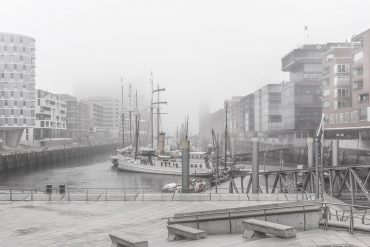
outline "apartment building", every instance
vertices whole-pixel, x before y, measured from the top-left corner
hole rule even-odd
[[[3,144],[7,146],[14,147],[18,145],[25,129],[33,128],[35,125],[36,93],[35,88],[35,39],[23,35],[7,33],[0,33],[0,138],[2,138]]]
[[[282,71],[289,72],[290,78],[290,82],[283,82],[281,107],[282,119],[282,125],[279,133],[281,137],[292,139],[312,137],[321,120],[322,110],[321,96],[322,60],[322,55],[327,49],[327,45],[323,44],[311,45],[307,44],[290,52],[282,58]]]

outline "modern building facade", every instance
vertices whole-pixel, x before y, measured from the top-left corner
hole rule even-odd
[[[266,84],[261,90],[261,94],[260,98],[261,104],[261,110],[260,114],[261,118],[261,132],[268,134],[270,134],[275,131],[281,129],[282,123],[281,103],[282,101],[282,84]]]
[[[0,120],[0,138],[2,138],[4,145],[14,147],[18,145],[25,129],[31,128],[35,126],[35,113],[36,103],[35,80],[35,40],[30,37],[22,35],[6,33],[0,33]]]
[[[47,138],[51,139],[56,138],[60,138],[64,137],[66,128],[67,130],[66,118],[67,110],[66,101],[62,99],[59,95],[55,94],[42,90],[37,90],[36,122],[35,127],[33,130],[33,135],[35,140],[41,140]]]
[[[333,128],[344,127],[350,123],[352,100],[351,66],[352,56],[352,43],[343,43],[328,49],[322,56],[322,113],[325,114],[325,128]]]
[[[369,100],[370,84],[370,28],[368,30],[358,35],[355,35],[352,39],[353,46],[352,55],[352,81],[353,85],[352,94],[352,109],[351,115],[353,115],[352,121],[352,126],[359,129],[360,138],[363,140],[370,140],[370,104]],[[358,119],[354,118],[358,114]]]
[[[81,100],[79,100],[75,97],[67,94],[59,94],[60,99],[64,100],[66,103],[67,112],[66,117],[66,122],[68,133],[68,137],[76,139],[83,141],[84,140],[88,140],[89,136],[89,129],[91,125],[90,110],[89,103]]]
[[[100,105],[103,107],[103,128],[109,131],[111,135],[117,137],[120,135],[122,126],[122,115],[121,106],[120,102],[116,99],[108,97],[93,97],[86,100],[90,103],[92,103]]]
[[[253,133],[255,129],[254,128],[254,122],[255,124],[254,115],[254,95],[253,93],[245,96],[240,100],[242,111],[241,110],[243,125],[243,130],[248,136],[248,133]]]
[[[90,111],[89,112],[91,120],[91,123],[90,130],[94,132],[105,132],[106,130],[104,127],[104,109],[102,105],[96,103],[90,102],[89,103],[89,107]]]
[[[301,47],[290,52],[282,58],[282,71],[290,73],[290,81],[283,84],[282,93],[282,110],[281,108],[283,122],[280,134],[289,138],[305,138],[314,136],[314,131],[319,125],[322,113],[321,97],[322,59],[322,54],[327,50],[327,45],[319,44],[317,45],[304,45]]]

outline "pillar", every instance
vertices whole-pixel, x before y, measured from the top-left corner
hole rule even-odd
[[[334,167],[338,166],[339,162],[339,141],[338,139],[334,139],[333,141],[332,139],[332,166]]]
[[[252,193],[259,193],[259,142],[258,138],[252,138],[252,180]]]
[[[313,155],[314,147],[313,138],[308,138],[307,143],[307,163],[309,168],[313,167],[314,159],[314,153]]]
[[[182,185],[182,191],[186,193],[190,192],[189,191],[189,182],[190,184],[189,177],[189,168],[190,154],[189,149],[190,151],[190,144],[188,140],[183,140],[182,143]]]

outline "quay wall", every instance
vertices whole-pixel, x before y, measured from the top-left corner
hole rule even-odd
[[[120,144],[103,144],[99,145],[69,146],[49,149],[47,148],[41,150],[37,150],[18,152],[4,154],[0,155],[0,172],[13,170],[24,167],[32,167],[36,165],[42,165],[55,163],[72,159],[85,157],[108,152],[109,151],[113,151]]]

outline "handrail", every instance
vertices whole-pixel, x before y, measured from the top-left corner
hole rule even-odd
[[[286,209],[300,207],[304,207],[302,208],[309,206],[317,206],[317,204],[307,204],[303,205],[288,206],[278,207],[268,207],[262,208],[252,209],[237,211],[228,211],[222,212],[206,213],[202,213],[190,215],[178,216],[168,217],[164,217],[161,219],[171,219],[180,218],[205,216],[214,215],[227,214],[238,213],[242,213],[258,211],[264,211],[264,215],[266,214],[266,210],[282,209]]]
[[[334,206],[349,207],[349,209],[347,210],[334,210],[336,211],[336,215],[337,221],[347,221],[349,218],[349,232],[352,234],[354,232],[355,224],[355,218],[357,219],[361,219],[361,224],[365,225],[365,219],[369,218],[366,218],[367,212],[370,208],[370,206],[356,205],[340,203],[323,202],[319,202],[323,205],[324,209],[325,207],[324,214],[325,229],[327,229],[328,221],[331,218],[330,205]],[[365,210],[362,216],[358,215],[354,215],[354,209],[361,210]],[[338,211],[343,212],[341,216],[338,217]],[[350,213],[348,214],[350,215],[345,215],[346,212]]]

